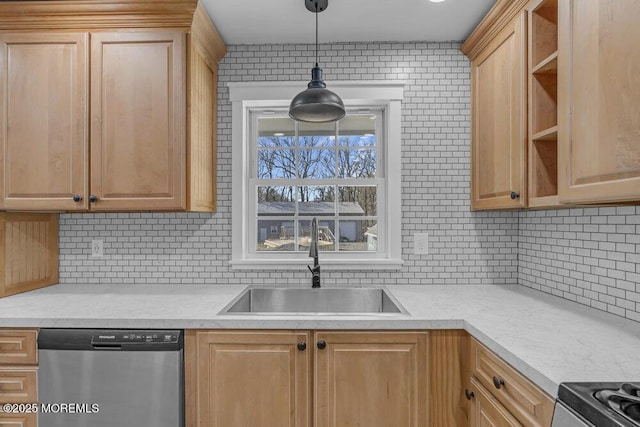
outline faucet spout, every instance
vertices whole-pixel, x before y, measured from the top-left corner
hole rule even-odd
[[[316,217],[314,217],[311,222],[309,257],[314,259],[313,268],[309,265],[308,268],[312,274],[312,288],[320,288],[320,268],[318,256],[318,222]]]

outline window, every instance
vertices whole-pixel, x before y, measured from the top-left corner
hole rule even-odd
[[[256,236],[255,247],[250,247],[249,251],[309,252],[311,218],[319,218],[319,251],[347,251],[358,252],[377,251],[378,203],[384,204],[384,195],[379,190],[383,181],[379,176],[378,155],[381,131],[382,111],[363,113],[351,112],[338,123],[319,124],[297,123],[288,117],[286,111],[264,113],[261,109],[250,111],[253,137],[250,138],[249,155],[251,166],[249,173],[249,197],[257,202],[249,204],[249,234]]]
[[[317,217],[319,224],[319,247],[322,268],[394,268],[400,266],[400,103],[402,91],[402,83],[336,85],[333,81],[332,88],[341,95],[347,108],[347,116],[338,122],[319,124],[296,122],[288,117],[288,102],[302,86],[288,83],[265,84],[261,87],[254,84],[229,83],[233,110],[233,175],[232,196],[233,268],[294,268],[308,264],[311,219]],[[357,95],[350,99],[347,94]]]

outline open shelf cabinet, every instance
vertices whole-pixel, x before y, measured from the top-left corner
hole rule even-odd
[[[557,147],[558,133],[557,85],[558,39],[558,0],[540,0],[529,6],[529,53],[528,57],[529,105],[529,131],[528,144],[529,162],[528,167],[529,207],[550,207],[559,206],[558,189],[558,151]]]

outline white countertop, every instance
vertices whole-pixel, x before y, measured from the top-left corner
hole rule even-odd
[[[480,285],[458,286],[390,286],[386,287],[408,311],[409,315],[385,317],[354,315],[344,316],[238,315],[217,315],[221,310],[246,287],[238,285],[57,285],[39,290],[0,299],[0,327],[152,328],[271,329],[464,329],[500,356],[551,395],[556,396],[559,382],[592,381],[640,381],[640,324],[519,286],[492,286]]]

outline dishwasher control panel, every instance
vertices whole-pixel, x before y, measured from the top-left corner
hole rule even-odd
[[[101,333],[93,336],[91,342],[94,344],[117,344],[140,343],[177,343],[179,338],[179,334],[171,331],[131,331],[121,332],[111,331],[108,333]]]
[[[111,350],[134,351],[169,351],[182,349],[184,344],[183,330],[144,330],[132,329],[128,330],[122,329],[41,329],[38,338],[38,349],[43,350]]]

